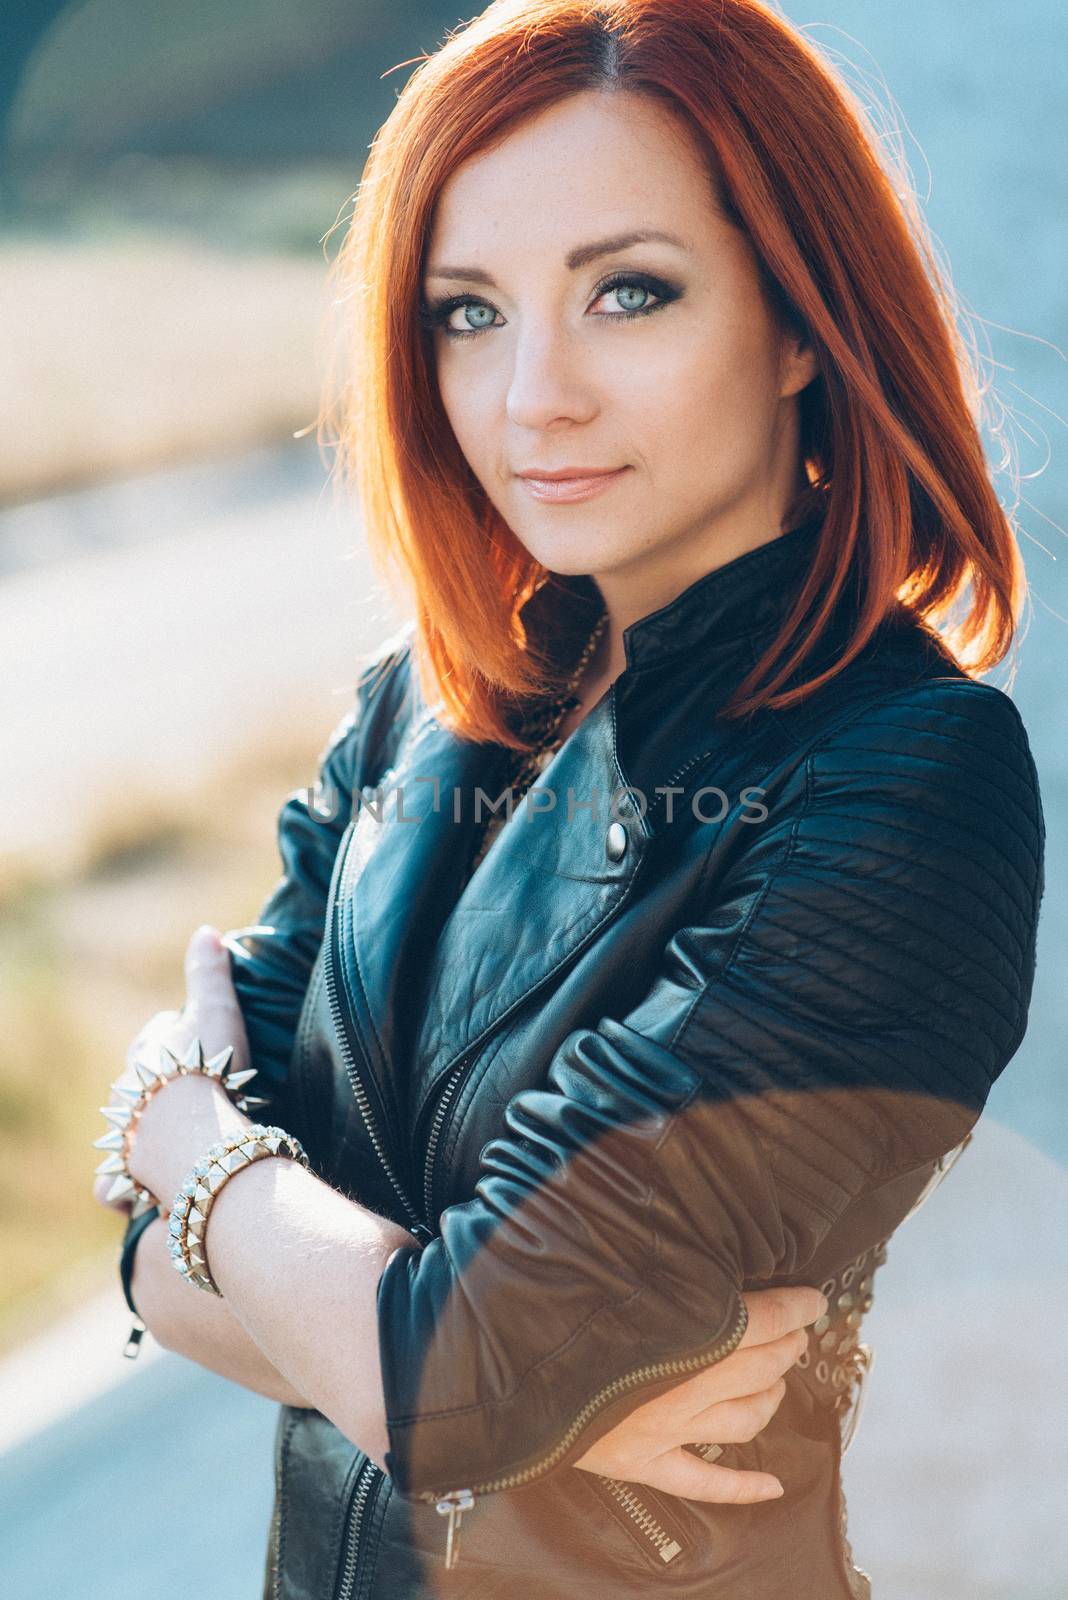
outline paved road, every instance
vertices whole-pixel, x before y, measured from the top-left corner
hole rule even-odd
[[[206,1600],[260,1600],[258,1577],[262,1571],[269,1511],[273,1405],[180,1358],[164,1353],[147,1367],[0,1458],[0,1565],[4,1594],[12,1600],[189,1600],[194,1593]],[[206,1571],[210,1556],[211,1582],[190,1579],[190,1571]],[[191,1492],[192,1515],[181,1514],[186,1488]],[[204,1477],[196,1479],[196,1462],[205,1461]]]
[[[359,652],[387,634],[395,614],[373,578],[355,523],[336,513],[314,446],[307,442],[224,462],[186,467],[0,513],[0,810],[4,855],[76,869],[98,817],[143,803],[164,809],[173,791],[200,792],[212,770],[312,718],[324,735],[351,703]]]

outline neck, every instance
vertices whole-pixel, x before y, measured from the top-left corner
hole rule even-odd
[[[792,507],[803,504],[807,483],[795,483],[792,496],[762,496],[760,506],[742,505],[696,538],[687,534],[673,545],[645,553],[625,566],[588,574],[600,592],[608,620],[594,659],[590,663],[583,682],[602,678],[610,683],[627,665],[622,634],[629,626],[663,607],[700,578],[746,553],[769,543],[804,519],[802,515],[791,515]]]

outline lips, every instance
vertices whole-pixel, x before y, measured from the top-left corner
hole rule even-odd
[[[545,502],[571,502],[588,498],[603,491],[619,480],[628,469],[624,467],[617,469],[559,469],[555,475],[517,474],[519,481],[525,485],[533,498]]]
[[[517,476],[538,481],[561,481],[567,479],[585,479],[609,475],[621,469],[605,469],[593,467],[566,467],[557,469],[531,469],[518,473]]]

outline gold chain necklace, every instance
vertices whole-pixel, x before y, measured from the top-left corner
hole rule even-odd
[[[558,749],[563,741],[559,731],[563,718],[579,703],[577,689],[607,624],[608,614],[604,610],[587,639],[576,665],[562,691],[537,711],[531,721],[539,736],[534,748],[524,753],[510,783],[514,805],[542,770],[545,755]],[[495,826],[506,820],[499,813],[489,812],[482,822],[482,837],[472,865],[472,871],[478,866],[494,836]]]

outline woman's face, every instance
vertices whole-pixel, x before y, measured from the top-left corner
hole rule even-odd
[[[441,400],[460,446],[490,500],[533,557],[551,570],[597,577],[607,601],[637,617],[671,597],[683,584],[780,532],[788,501],[805,480],[800,465],[796,395],[816,373],[814,357],[783,337],[770,314],[747,239],[717,212],[708,171],[685,125],[655,99],[638,94],[583,91],[547,109],[452,174],[435,210],[423,290],[436,322],[433,339]],[[588,498],[552,499],[519,474],[564,468],[621,469]],[[626,242],[638,230],[674,236]]]

